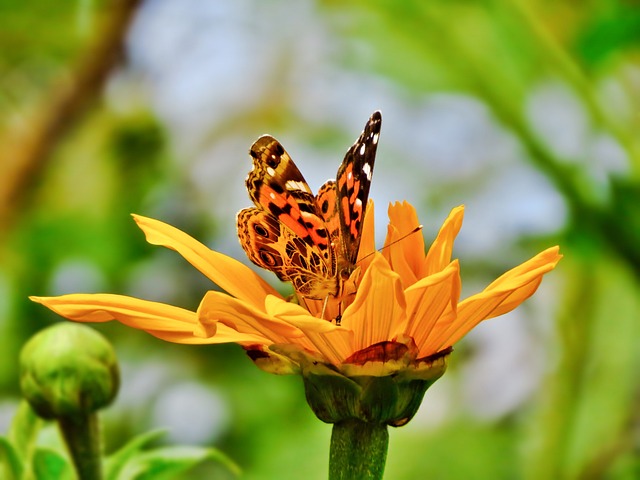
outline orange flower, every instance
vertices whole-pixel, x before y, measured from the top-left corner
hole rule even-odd
[[[159,221],[135,215],[134,219],[145,234],[148,242],[175,250],[225,292],[208,291],[196,312],[169,305],[125,296],[108,294],[73,294],[56,297],[32,297],[33,301],[39,302],[68,319],[83,322],[103,322],[115,320],[171,342],[190,344],[238,343],[244,347],[257,365],[273,373],[304,373],[311,368],[324,368],[348,376],[366,375],[379,377],[400,373],[407,378],[436,379],[444,372],[446,356],[452,346],[481,321],[511,311],[535,292],[544,274],[552,270],[561,258],[557,246],[548,249],[501,276],[480,293],[459,302],[460,288],[459,263],[451,258],[453,243],[462,223],[463,207],[453,209],[426,255],[422,235],[418,233],[409,234],[418,224],[415,208],[405,202],[391,205],[389,209],[390,220],[385,247],[379,252],[375,251],[373,235],[373,208],[368,208],[361,245],[357,289],[351,303],[343,311],[340,325],[321,319],[322,301],[307,301],[300,305],[287,300],[248,267],[236,260],[211,250],[180,230]],[[335,300],[328,308],[334,316],[339,305]]]

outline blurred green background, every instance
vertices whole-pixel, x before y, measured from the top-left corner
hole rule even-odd
[[[248,262],[235,237],[235,212],[250,204],[243,181],[251,165],[247,149],[260,134],[269,133],[281,140],[314,189],[331,177],[372,111],[382,109],[384,121],[371,195],[376,202],[378,241],[383,241],[387,202],[407,199],[417,207],[429,242],[450,209],[464,202],[467,216],[454,253],[462,263],[463,297],[480,290],[496,276],[548,246],[560,244],[565,257],[534,297],[515,312],[483,324],[457,345],[448,374],[431,388],[417,417],[405,427],[391,431],[387,479],[640,479],[640,162],[640,7],[632,0],[563,0],[299,1],[95,0],[22,2],[3,0],[0,6],[0,432],[5,432],[19,400],[16,363],[20,347],[32,333],[60,319],[26,296],[86,292],[123,293],[195,309],[210,283],[173,252],[146,244],[128,214],[134,212],[172,223],[217,250]],[[317,421],[305,402],[300,378],[271,376],[258,370],[236,345],[193,347],[167,344],[116,323],[97,327],[115,344],[122,363],[123,385],[117,401],[104,415],[108,452],[132,435],[159,426],[170,428],[167,442],[216,446],[243,466],[247,479],[326,479],[330,426]],[[216,468],[208,466],[183,478],[208,478]]]

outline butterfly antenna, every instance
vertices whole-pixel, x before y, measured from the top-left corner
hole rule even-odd
[[[324,319],[325,319],[326,308],[328,303],[329,297],[329,295],[327,295],[324,300],[322,310],[321,317],[319,318]]]
[[[423,225],[418,225],[412,230],[406,234],[390,243],[385,245],[381,248],[364,256],[357,261],[359,262],[373,255],[374,253],[383,251],[385,249],[405,239],[411,235],[420,231],[423,229]]]

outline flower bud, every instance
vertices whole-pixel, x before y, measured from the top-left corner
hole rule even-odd
[[[20,382],[23,395],[39,416],[50,419],[88,414],[106,406],[115,398],[119,385],[119,370],[115,353],[110,343],[99,333],[90,327],[69,323],[59,323],[36,333],[24,346],[20,355]]]

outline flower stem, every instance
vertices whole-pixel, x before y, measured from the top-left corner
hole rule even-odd
[[[96,413],[90,413],[85,415],[79,414],[72,417],[59,417],[58,422],[59,426],[72,457],[78,476],[78,480],[102,480],[101,450],[98,417]]]
[[[381,480],[383,476],[388,446],[388,428],[386,424],[369,423],[354,419],[349,419],[334,424],[332,432],[330,452],[329,480]]]

